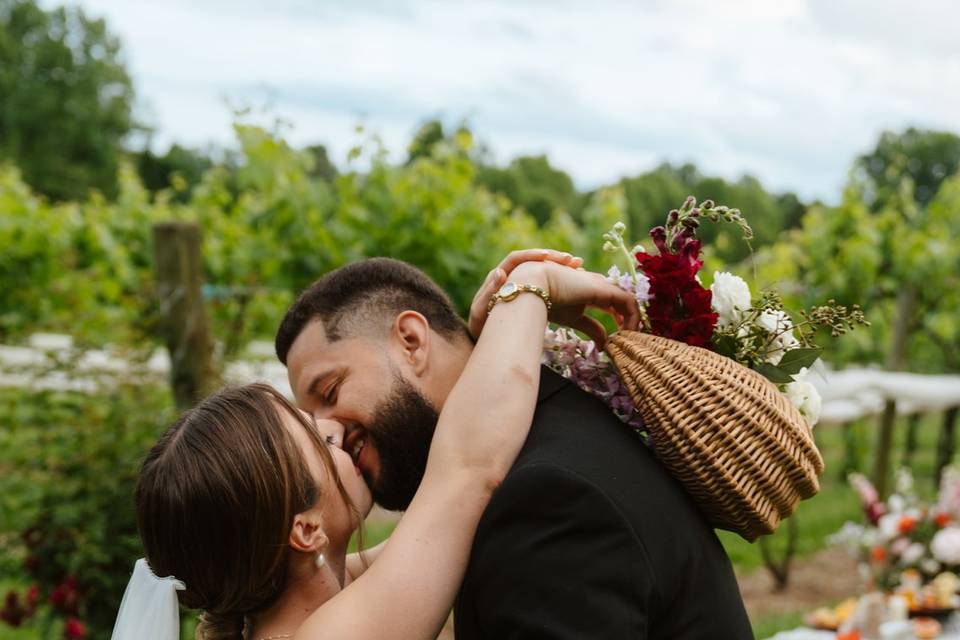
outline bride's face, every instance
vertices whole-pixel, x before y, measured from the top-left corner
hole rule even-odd
[[[324,462],[302,423],[282,407],[279,411],[284,424],[297,443],[313,477],[321,488],[324,512],[325,528],[330,529],[329,534],[351,534],[358,524],[336,487],[332,485],[326,472]],[[365,518],[372,508],[372,500],[371,493],[358,467],[354,465],[352,458],[336,444],[330,444],[329,451],[335,467],[329,471],[337,474],[352,503],[359,511],[361,518]],[[343,426],[331,420],[319,420],[316,424],[322,439],[330,437],[339,442],[338,435],[342,440]],[[301,411],[301,415],[309,424],[314,419],[308,414]]]

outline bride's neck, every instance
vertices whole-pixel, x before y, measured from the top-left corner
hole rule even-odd
[[[313,557],[297,557],[292,559],[287,584],[282,594],[274,604],[253,619],[251,640],[257,640],[267,636],[294,633],[315,610],[342,590],[344,585],[346,548],[334,549],[329,548],[324,552],[325,560],[323,566],[318,568]]]

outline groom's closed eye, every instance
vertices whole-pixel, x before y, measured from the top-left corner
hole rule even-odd
[[[346,372],[342,369],[324,372],[314,377],[307,390],[306,396],[318,400],[323,406],[332,406],[336,401],[338,389],[343,380]]]
[[[331,407],[336,402],[337,392],[339,388],[340,380],[339,377],[323,391],[322,394],[321,399],[324,404]]]

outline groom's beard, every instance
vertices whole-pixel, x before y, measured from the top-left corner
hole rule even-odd
[[[380,464],[379,477],[375,479],[365,471],[364,476],[376,502],[387,510],[405,510],[412,500],[423,477],[431,443],[438,419],[438,412],[415,387],[396,372],[394,378],[391,394],[376,407],[372,421],[367,427],[368,436],[374,445],[379,456]]]

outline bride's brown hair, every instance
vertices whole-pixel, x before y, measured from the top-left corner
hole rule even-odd
[[[324,487],[317,486],[296,442],[284,426],[278,411],[287,411],[304,425],[341,497],[360,523],[360,516],[339,479],[328,447],[313,425],[281,394],[268,385],[254,384],[218,391],[187,412],[165,432],[144,460],[136,492],[138,524],[149,565],[157,576],[174,576],[187,586],[177,594],[185,607],[203,610],[196,637],[208,640],[242,637],[246,616],[267,609],[281,594],[286,584],[290,549],[288,540],[295,515],[311,508],[322,496]]]

